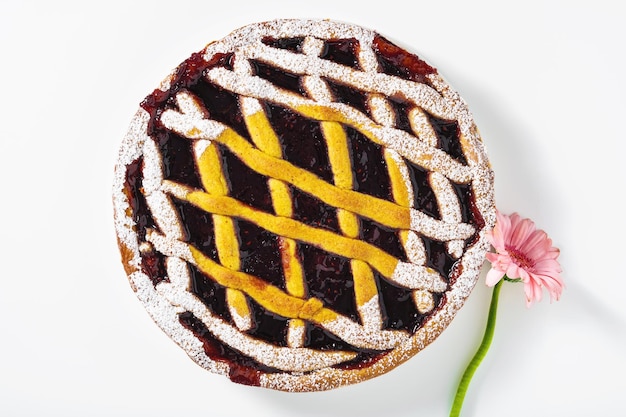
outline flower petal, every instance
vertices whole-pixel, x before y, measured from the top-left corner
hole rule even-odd
[[[529,237],[535,230],[535,226],[533,222],[527,219],[523,219],[516,223],[516,225],[513,229],[510,242],[507,243],[512,246],[521,251],[523,245]]]
[[[522,269],[518,267],[518,265],[512,262],[508,265],[507,271],[506,269],[506,274],[509,278],[514,279],[521,278],[520,271],[521,273]]]
[[[493,268],[491,268],[488,272],[486,276],[486,285],[490,287],[492,287],[498,283],[504,276],[504,271]]]
[[[526,253],[529,258],[534,259],[538,259],[544,257],[550,248],[550,243],[547,241],[545,232],[538,230],[536,230],[528,236],[528,237],[518,248],[521,252]]]
[[[527,307],[531,307],[533,303],[541,301],[542,297],[542,289],[541,285],[531,279],[525,283],[524,288],[526,296],[527,303]]]

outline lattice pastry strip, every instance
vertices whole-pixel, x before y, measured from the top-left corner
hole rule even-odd
[[[249,98],[242,98],[242,108],[248,129],[251,133],[252,140],[260,150],[276,158],[282,157],[279,141],[273,132],[261,107],[257,100]],[[299,297],[305,297],[304,279],[302,268],[296,253],[296,240],[279,236],[282,262],[285,266],[284,270],[287,290],[289,294]],[[268,184],[275,212],[278,216],[291,217],[293,210],[289,188],[283,181],[270,178]],[[292,319],[289,324],[288,342],[290,347],[297,347],[303,345],[304,329],[304,322],[299,319]]]

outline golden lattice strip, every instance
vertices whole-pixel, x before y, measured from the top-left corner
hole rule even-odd
[[[378,289],[372,269],[366,262],[352,259],[351,262],[351,267],[354,283],[355,299],[361,320],[365,327],[377,328],[381,328],[383,323],[380,309]]]
[[[336,186],[346,189],[353,189],[353,182],[352,163],[349,146],[349,140],[342,125],[334,122],[322,122],[322,131],[327,143],[329,159],[333,174],[333,178]],[[365,326],[380,326],[382,322],[379,307],[367,309],[363,309],[369,302],[378,300],[378,293],[374,276],[368,264],[359,260],[352,259],[350,263],[354,281],[355,299],[357,307],[361,320]],[[348,237],[355,239],[359,237],[360,226],[358,217],[352,212],[341,209],[337,212],[341,232]]]
[[[252,140],[259,150],[275,158],[283,158],[280,142],[273,129],[265,113],[256,99],[246,98],[242,98],[242,107],[244,110],[244,117],[247,128]]]
[[[280,142],[258,100],[252,98],[244,97],[241,101],[245,122],[254,144],[263,152],[275,158],[282,158],[282,150]],[[305,297],[304,274],[300,261],[298,257],[296,241],[279,235],[278,240],[287,293],[299,297]],[[267,182],[276,216],[293,217],[293,205],[288,185],[284,182],[270,177]],[[304,322],[299,319],[292,319],[289,324],[287,340],[290,347],[300,347],[304,342]]]
[[[407,175],[409,175],[406,169],[406,166],[402,167],[401,158],[396,152],[385,148],[384,156],[390,179],[392,194],[394,201],[401,206],[406,207],[411,207],[413,200],[413,194],[411,189],[406,184],[411,182]]]
[[[393,199],[398,204],[405,207],[410,207],[413,203],[413,194],[411,189],[406,185],[410,183],[406,166],[402,163],[401,156],[394,151],[385,148],[384,156],[386,164],[388,168]],[[409,240],[409,234],[414,232],[407,230],[400,230],[398,234],[409,259],[414,257],[412,252],[407,245],[407,241]]]
[[[194,149],[196,156],[196,161],[200,179],[203,187],[208,193],[216,195],[228,195],[229,190],[222,169],[221,157],[216,144],[206,140],[196,142]]]
[[[200,179],[205,190],[210,194],[223,196],[227,195],[229,190],[224,177],[220,154],[216,144],[199,142],[194,147]],[[234,224],[231,217],[217,214],[212,215],[214,225],[215,243],[220,263],[227,268],[234,270],[240,270],[240,263],[239,244]],[[231,288],[226,288],[226,301],[233,319],[238,328],[246,330],[252,327],[251,312],[244,294]]]
[[[272,128],[268,119],[261,107],[255,99],[245,98],[242,104],[246,125],[253,141],[261,151],[275,158],[282,158],[282,149],[278,138]],[[295,242],[279,234],[281,240],[280,245],[284,266],[290,265],[285,271],[286,286],[292,295],[304,296],[303,275],[301,267],[296,266],[299,262],[296,253],[296,247]],[[277,216],[289,218],[293,215],[293,206],[288,185],[284,182],[270,177],[268,183],[274,210]]]
[[[353,187],[353,177],[351,160],[347,137],[344,129],[341,124],[332,122],[324,122],[320,124],[327,143],[329,161],[333,174],[333,179],[336,186],[343,189],[351,190]],[[353,213],[344,209],[340,209],[337,213],[340,227],[344,235],[356,239],[359,235],[359,222],[357,216]]]

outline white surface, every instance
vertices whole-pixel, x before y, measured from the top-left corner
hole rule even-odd
[[[394,371],[364,383],[323,393],[289,394],[236,385],[199,368],[153,324],[129,287],[119,260],[113,229],[110,190],[117,149],[138,104],[172,68],[210,41],[248,23],[282,17],[331,18],[370,27],[433,63],[469,104],[486,143],[495,172],[498,207],[505,212],[518,211],[546,230],[560,249],[567,288],[558,304],[545,301],[526,310],[521,286],[507,284],[503,289],[494,344],[471,384],[463,416],[623,416],[623,376],[626,372],[626,279],[623,266],[625,229],[623,197],[626,179],[623,116],[626,111],[623,50],[625,16],[616,2],[529,1],[510,3],[490,1],[383,2],[377,7],[366,2],[316,1],[307,3],[259,1],[224,2],[212,8],[209,1],[147,2],[12,2],[0,1],[0,76],[3,98],[0,102],[1,177],[3,181],[0,310],[0,415],[7,416],[447,416],[457,382],[482,335],[490,294],[481,281],[451,326],[430,347]]]

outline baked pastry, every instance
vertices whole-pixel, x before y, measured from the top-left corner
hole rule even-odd
[[[493,177],[478,130],[464,101],[447,85],[435,68],[371,30],[349,24],[325,20],[278,20],[248,25],[209,45],[182,63],[141,104],[122,143],[115,171],[113,195],[116,232],[124,266],[132,287],[152,318],[199,365],[239,383],[287,391],[325,390],[361,381],[393,369],[432,342],[454,317],[475,284],[488,247],[485,234],[495,223]]]

